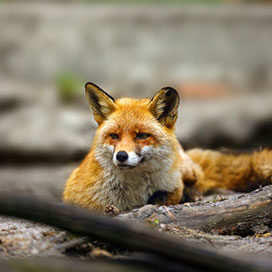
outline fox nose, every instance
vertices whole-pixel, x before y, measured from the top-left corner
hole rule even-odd
[[[116,156],[116,159],[120,162],[122,163],[123,162],[127,160],[128,159],[128,155],[127,152],[123,151],[119,151]]]

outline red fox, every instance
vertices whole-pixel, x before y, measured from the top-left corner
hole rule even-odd
[[[195,200],[210,190],[220,188],[239,191],[247,191],[272,182],[272,151],[266,149],[238,156],[209,150],[193,149],[185,152],[179,143],[174,132],[180,99],[177,91],[170,87],[163,88],[151,99],[142,99],[122,98],[116,100],[93,83],[87,83],[85,87],[86,97],[98,126],[90,151],[82,162],[73,172],[68,180],[62,197],[65,202],[76,204],[89,209],[103,212],[107,206],[112,205],[120,211],[130,210],[144,205],[148,203],[167,205],[179,204],[183,200]]]

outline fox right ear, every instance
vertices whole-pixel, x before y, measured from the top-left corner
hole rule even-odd
[[[165,87],[155,94],[155,95],[150,101],[149,105],[149,109],[155,118],[164,126],[171,128],[173,127],[176,121],[178,113],[178,108],[180,100],[178,92],[174,89],[170,87]]]
[[[94,118],[98,124],[100,124],[105,120],[106,120],[109,115],[115,110],[114,98],[112,97],[95,84],[89,82],[85,84],[85,92],[87,101],[94,115]]]

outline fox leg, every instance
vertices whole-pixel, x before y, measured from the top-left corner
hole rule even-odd
[[[163,191],[159,191],[155,192],[150,198],[149,197],[148,204],[167,205],[174,205],[179,203],[181,199],[182,195],[182,187],[174,189],[172,192]]]
[[[184,186],[182,197],[180,200],[181,203],[193,201],[197,201],[202,199],[202,194],[198,189],[196,186],[198,184],[203,180],[204,174],[203,170],[202,170],[201,166],[196,163],[187,155],[181,147],[180,153],[181,159],[181,164],[182,182]]]
[[[203,192],[200,190],[199,185],[203,182],[204,174],[200,166],[196,164],[192,164],[192,166],[190,169],[190,171],[186,171],[183,176],[183,181],[184,185],[183,194],[182,198],[180,202],[185,203],[183,202],[188,202],[201,200],[203,196]]]

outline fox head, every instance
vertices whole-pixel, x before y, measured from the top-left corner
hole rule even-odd
[[[106,167],[113,166],[123,170],[128,169],[141,168],[147,166],[150,170],[150,166],[155,167],[159,167],[164,163],[168,163],[169,159],[174,151],[173,149],[176,145],[172,142],[176,140],[174,133],[174,127],[178,114],[179,96],[176,90],[170,87],[165,87],[160,90],[150,99],[142,99],[122,98],[116,100],[96,85],[92,83],[86,83],[85,88],[86,97],[95,119],[98,124],[98,128],[94,140],[93,145],[95,156],[99,163]]]

